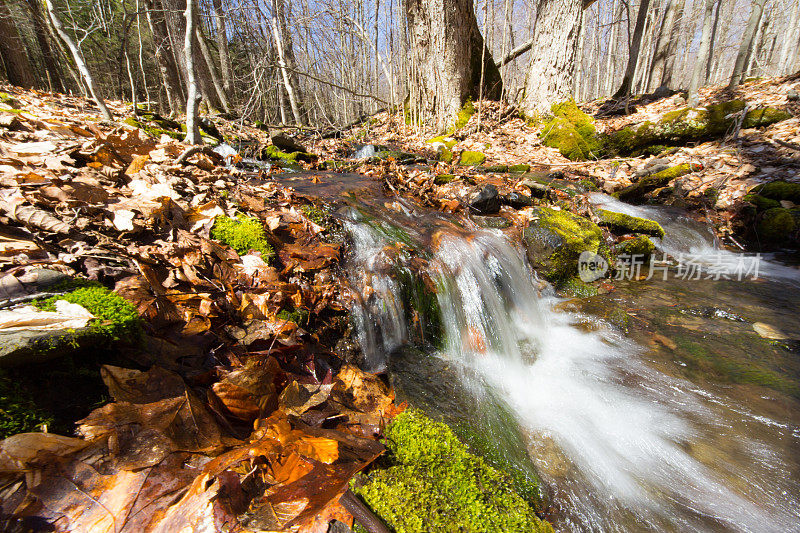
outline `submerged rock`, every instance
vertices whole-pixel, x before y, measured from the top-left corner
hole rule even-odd
[[[504,217],[500,216],[483,216],[475,215],[470,218],[478,225],[485,228],[496,229],[504,229],[511,226],[511,221]]]
[[[469,205],[471,211],[480,214],[494,214],[499,212],[501,204],[499,194],[496,186],[487,183],[484,188],[475,195]]]
[[[512,192],[501,198],[502,203],[511,207],[515,209],[520,209],[535,205],[531,197],[521,194],[517,192]]]

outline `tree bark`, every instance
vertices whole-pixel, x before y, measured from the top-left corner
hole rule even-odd
[[[642,0],[639,9],[632,39],[629,51],[628,61],[626,67],[625,73],[620,87],[614,95],[615,98],[620,98],[629,95],[636,70],[641,44],[650,4],[650,0]]]
[[[538,8],[533,40],[534,53],[527,76],[525,87],[525,96],[521,106],[528,115],[533,115],[547,112],[552,103],[566,100],[571,97],[580,30],[581,16],[584,6],[582,0],[540,0]]]
[[[185,142],[194,145],[203,143],[199,130],[198,117],[199,94],[198,93],[194,67],[193,48],[195,28],[195,0],[187,0],[185,15],[186,25],[184,51],[186,68],[187,88],[186,133]]]
[[[58,64],[58,57],[54,52],[50,42],[50,35],[44,18],[41,9],[41,5],[35,0],[26,0],[25,5],[29,11],[34,28],[36,38],[42,53],[43,59],[47,73],[51,91],[64,92],[64,84],[62,78],[62,72]]]
[[[786,33],[780,53],[778,66],[780,70],[777,74],[792,74],[795,70],[795,65],[798,55],[798,48],[800,48],[800,2],[792,2],[792,10],[789,17],[786,29]]]
[[[223,89],[227,94],[231,94],[232,88],[232,78],[226,25],[225,16],[222,5],[222,0],[213,0],[213,5],[215,14],[216,26],[216,40],[219,51],[221,71],[223,83]]]
[[[197,41],[204,60],[208,68],[209,73],[215,92],[224,112],[229,114],[231,110],[223,84],[217,71],[215,63],[204,37],[198,21],[195,21],[195,32]]]
[[[748,61],[753,51],[756,41],[755,37],[760,25],[766,0],[754,0],[750,14],[743,34],[743,38],[737,56],[733,71],[728,86],[730,88],[734,88],[743,81]]]
[[[104,101],[100,96],[96,88],[92,77],[84,61],[81,53],[74,41],[66,32],[52,5],[52,0],[44,0],[52,24],[56,32],[60,38],[69,49],[72,54],[76,65],[92,97],[97,104],[104,118],[109,121],[113,121],[113,117],[106,105]]]
[[[11,84],[26,88],[33,88],[36,82],[24,43],[14,23],[13,17],[4,0],[0,0],[0,56],[5,67],[7,77]]]
[[[694,107],[698,105],[699,101],[699,89],[705,77],[705,72],[707,65],[707,61],[712,45],[713,19],[713,15],[715,0],[706,0],[704,8],[702,31],[700,43],[696,59],[693,68],[688,90],[688,95],[687,102],[690,107]]]
[[[444,129],[452,124],[453,119],[465,101],[470,98],[475,99],[482,93],[484,98],[499,99],[502,89],[502,83],[498,69],[485,44],[477,24],[472,0],[407,0],[405,4],[412,65],[410,104],[439,129]],[[483,86],[481,89],[481,75],[483,71]]]
[[[271,29],[277,54],[280,71],[286,96],[296,125],[303,125],[303,117],[300,104],[300,91],[294,63],[294,56],[291,50],[291,44],[286,26],[286,23],[283,0],[273,0],[273,17],[271,23]]]
[[[186,107],[186,102],[182,88],[177,64],[174,60],[171,41],[169,36],[164,14],[164,7],[160,0],[146,0],[148,21],[153,37],[156,58],[170,109],[175,113],[181,113]]]

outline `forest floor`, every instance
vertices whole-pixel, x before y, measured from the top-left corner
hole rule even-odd
[[[474,104],[480,111],[438,145],[430,142],[435,134],[405,125],[401,116],[382,113],[335,137],[296,135],[302,153],[283,140],[274,148],[265,129],[219,118],[204,126],[208,135],[238,148],[239,155],[209,150],[187,152],[177,123],[154,115],[134,117],[128,104],[107,102],[119,122],[102,122],[95,106],[83,98],[4,88],[0,98],[0,316],[0,391],[3,437],[0,464],[7,482],[0,491],[0,518],[4,525],[53,523],[61,530],[124,531],[176,531],[206,523],[215,531],[227,523],[262,530],[326,531],[333,519],[352,525],[354,509],[339,502],[351,478],[382,454],[381,436],[387,422],[404,410],[382,378],[361,371],[341,341],[351,335],[348,312],[354,300],[341,268],[346,240],[332,211],[351,182],[388,194],[402,194],[447,213],[498,215],[520,226],[530,220],[530,206],[541,202],[588,217],[582,190],[618,193],[644,179],[654,160],[669,169],[689,163],[690,172],[646,192],[644,200],[682,207],[715,227],[723,238],[750,249],[796,246],[796,225],[783,239],[768,243],[753,233],[767,212],[744,199],[754,186],[773,181],[800,183],[800,103],[789,98],[800,86],[796,77],[750,81],[731,94],[714,87],[703,89],[701,106],[741,99],[752,109],[769,105],[791,116],[765,127],[735,128],[716,138],[665,148],[654,154],[574,162],[542,142],[542,122],[522,119],[514,109],[491,101]],[[686,104],[671,95],[649,102],[633,102],[636,112],[593,121],[599,135],[662,119]],[[474,201],[491,184],[504,199],[503,206],[484,214]],[[794,214],[798,208],[792,192],[768,205]],[[352,153],[365,145],[376,146],[375,157],[355,161]],[[460,164],[466,151],[485,154],[483,164]],[[591,115],[600,111],[602,101],[580,106]],[[536,198],[536,180],[548,188],[543,199]],[[53,304],[66,297],[77,309]],[[246,158],[272,159],[268,167]]]

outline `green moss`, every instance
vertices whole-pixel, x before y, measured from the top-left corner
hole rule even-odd
[[[162,128],[138,121],[133,117],[128,117],[123,122],[129,125],[141,129],[150,136],[156,138],[160,138],[162,134],[177,140],[182,140],[184,137],[184,133],[180,131],[170,130]]]
[[[474,105],[471,99],[468,99],[457,114],[454,126],[447,131],[448,135],[451,135],[466,125],[470,119],[476,112]]]
[[[780,207],[774,207],[766,210],[763,214],[761,219],[758,224],[757,229],[759,238],[763,239],[770,242],[780,242],[790,240],[797,227],[797,224],[790,210]]]
[[[594,181],[587,179],[583,179],[585,180],[580,180],[579,183],[582,187],[588,191],[597,191],[599,190],[597,185]]]
[[[642,178],[637,182],[623,189],[612,194],[613,197],[624,200],[638,199],[648,192],[660,187],[668,185],[672,180],[690,173],[694,171],[696,167],[688,163],[678,165],[674,166],[657,173]]]
[[[665,233],[661,225],[654,221],[625,214],[599,209],[596,213],[600,219],[599,225],[607,227],[613,231],[628,233],[638,233],[663,238]]]
[[[435,176],[434,181],[435,185],[443,185],[449,183],[455,179],[455,176],[452,174],[440,174]]]
[[[565,210],[557,210],[545,207],[536,207],[532,214],[534,218],[523,233],[523,239],[528,250],[528,257],[547,279],[557,282],[564,282],[576,275],[579,255],[586,250],[600,255],[610,262],[610,251],[606,245],[600,228],[587,219],[573,214]]]
[[[508,167],[508,171],[512,173],[525,173],[529,172],[531,168],[529,164],[516,164]]]
[[[748,202],[757,207],[758,210],[761,211],[781,206],[779,201],[756,194],[751,193],[743,197],[744,201]]]
[[[370,471],[366,476],[365,483],[353,489],[396,533],[445,532],[551,532],[553,527],[537,517],[532,507],[513,490],[510,478],[487,464],[484,460],[470,453],[446,425],[436,422],[413,410],[407,410],[396,418],[386,430],[386,442],[389,454],[387,467]]]
[[[751,192],[761,195],[763,197],[778,201],[783,200],[788,200],[796,203],[800,203],[800,183],[792,183],[784,181],[775,181],[754,187]]]
[[[307,326],[308,324],[309,312],[304,309],[293,309],[291,310],[283,309],[277,313],[277,318],[284,321],[288,321],[293,322],[299,326]]]
[[[551,108],[553,118],[543,123],[541,135],[543,145],[559,149],[560,153],[569,159],[574,161],[600,158],[602,150],[602,144],[596,133],[592,118],[582,112],[572,99],[564,102],[555,104]]]
[[[786,111],[775,108],[768,107],[764,108],[756,109],[747,112],[743,125],[744,128],[749,128],[764,127],[780,121],[789,119],[793,116]]]
[[[421,276],[405,266],[399,266],[394,270],[395,278],[399,281],[401,300],[403,305],[406,322],[412,325],[412,334],[421,342],[440,347],[444,337],[444,331],[437,291],[430,289],[425,283]]]
[[[655,245],[647,235],[638,235],[632,239],[625,240],[619,243],[614,246],[614,251],[617,256],[642,256],[645,258],[649,257],[655,250]]]
[[[449,163],[452,162],[453,157],[453,153],[452,152],[449,148],[443,147],[440,151],[439,156],[439,160],[445,162]]]
[[[437,136],[427,141],[427,143],[436,144],[442,144],[448,149],[452,149],[456,145],[458,141],[450,137],[442,136]]]
[[[485,166],[483,169],[484,171],[492,173],[503,173],[508,172],[509,168],[507,165],[491,165],[489,166]]]
[[[211,230],[211,237],[224,243],[232,248],[241,255],[247,254],[251,250],[261,252],[262,258],[268,262],[273,255],[273,249],[267,241],[265,232],[262,223],[257,218],[240,215],[235,219],[225,216],[218,216]]]
[[[266,157],[272,160],[281,160],[288,161],[294,163],[298,162],[298,158],[303,152],[297,152],[289,153],[281,151],[280,149],[273,145],[268,145],[263,149],[262,153],[262,157]]]
[[[463,151],[458,164],[462,166],[474,166],[481,165],[485,161],[486,157],[482,152],[474,151]]]
[[[32,393],[22,387],[7,374],[5,370],[0,369],[0,440],[17,433],[40,431],[43,425],[52,425],[54,419],[36,406]]]
[[[97,318],[89,324],[89,334],[98,334],[111,340],[116,340],[138,338],[141,334],[141,322],[135,307],[126,300],[97,283],[90,282],[83,286],[65,294],[51,297],[47,299],[33,302],[34,307],[47,311],[56,311],[56,301],[61,300],[81,305]]]
[[[561,290],[570,295],[579,298],[586,298],[598,295],[598,291],[596,287],[583,281],[577,277],[572,277],[565,281],[561,286]]]

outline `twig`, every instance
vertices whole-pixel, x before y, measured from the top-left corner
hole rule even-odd
[[[382,521],[348,488],[340,498],[339,503],[370,533],[390,533],[390,531]]]

